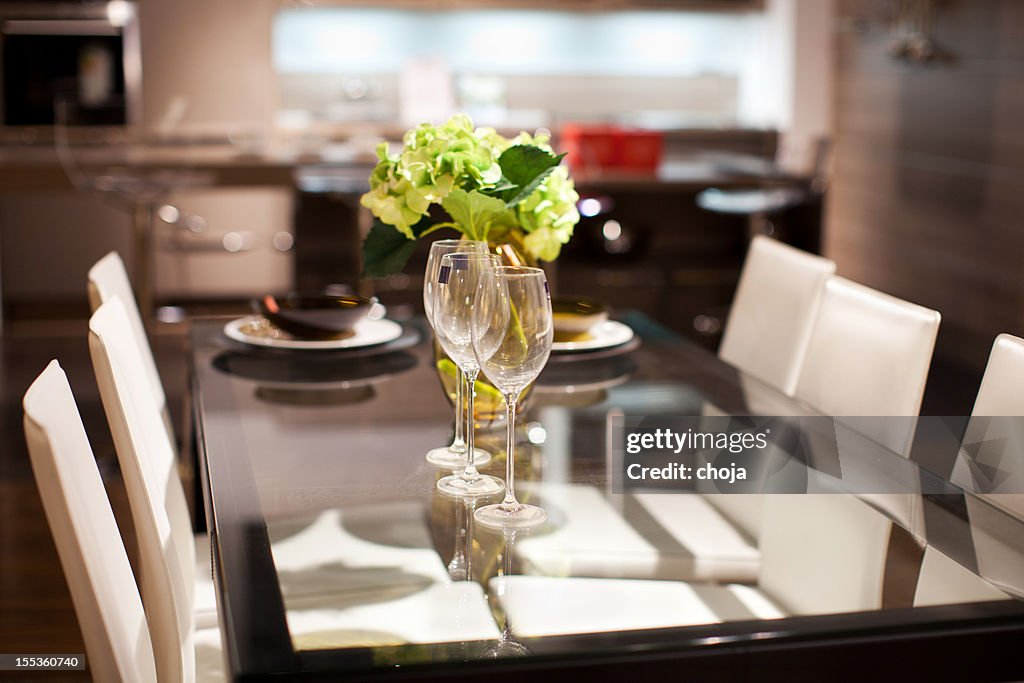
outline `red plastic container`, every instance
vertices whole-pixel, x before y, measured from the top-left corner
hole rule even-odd
[[[663,134],[657,131],[630,129],[604,124],[567,123],[561,129],[560,146],[567,154],[567,161],[573,168],[583,172],[604,171],[626,171],[656,173],[661,160],[663,145]]]
[[[624,170],[653,173],[657,171],[661,161],[663,146],[663,134],[657,131],[641,130],[623,130],[618,140],[619,144],[617,162],[618,167]]]

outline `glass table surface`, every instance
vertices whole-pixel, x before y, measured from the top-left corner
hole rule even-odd
[[[193,413],[228,667],[236,678],[480,674],[502,668],[661,655],[681,656],[756,643],[810,643],[825,637],[883,638],[892,633],[954,627],[1024,626],[1024,523],[999,505],[947,482],[965,427],[945,419],[946,431],[897,422],[913,436],[909,458],[881,445],[875,420],[862,429],[828,419],[637,314],[619,318],[637,332],[637,343],[596,353],[553,355],[517,419],[517,493],[522,501],[540,503],[549,513],[548,523],[532,532],[495,533],[472,524],[473,508],[488,501],[447,499],[434,486],[444,472],[425,462],[426,451],[451,441],[453,408],[444,394],[429,333],[421,320],[404,321],[401,339],[373,349],[313,353],[249,348],[222,335],[226,319],[197,319],[192,330]],[[753,496],[725,493],[702,482],[630,481],[623,432],[666,424],[719,424],[734,417],[800,435],[773,441],[779,474]],[[481,471],[503,477],[505,428],[496,402],[481,388],[478,403],[495,410],[478,420],[477,445],[495,455]],[[952,597],[928,593],[921,564],[980,588]],[[812,447],[820,430],[832,448]]]

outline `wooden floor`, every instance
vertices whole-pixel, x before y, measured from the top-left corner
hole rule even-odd
[[[21,400],[27,387],[51,359],[57,358],[68,375],[122,534],[126,538],[130,559],[135,563],[134,535],[124,488],[89,358],[85,320],[71,323],[9,325],[0,339],[0,654],[84,653],[84,646],[68,589],[36,488],[23,437]],[[180,405],[187,379],[184,348],[184,326],[167,326],[156,334],[154,346],[175,423],[181,425]],[[60,673],[34,672],[22,675],[0,672],[0,680],[63,681],[89,680],[88,672]]]

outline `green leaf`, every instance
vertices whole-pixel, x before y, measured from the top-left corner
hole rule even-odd
[[[503,152],[498,161],[503,171],[504,178],[510,183],[516,185],[516,189],[505,190],[501,195],[509,207],[513,207],[534,192],[547,176],[560,162],[564,154],[556,156],[545,150],[532,145],[514,145]]]
[[[375,218],[372,226],[363,244],[363,276],[379,278],[401,272],[416,247],[418,241],[408,239],[395,228]],[[411,227],[417,238],[430,227],[432,220],[428,215]]]
[[[464,235],[470,239],[486,240],[491,226],[497,224],[505,224],[515,219],[507,209],[505,202],[498,198],[488,196],[476,190],[468,192],[461,189],[453,189],[442,202],[442,206],[460,228]]]
[[[508,190],[517,189],[519,186],[511,182],[503,176],[500,181],[493,187],[487,188],[484,192],[490,196],[500,196]]]

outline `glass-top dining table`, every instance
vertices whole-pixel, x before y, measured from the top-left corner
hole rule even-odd
[[[481,680],[503,675],[612,677],[681,675],[724,679],[834,680],[879,674],[1022,672],[1011,656],[1024,631],[1024,523],[997,498],[950,483],[967,426],[965,418],[839,421],[822,416],[640,315],[620,316],[637,337],[613,349],[553,355],[517,418],[516,493],[549,511],[545,526],[526,532],[493,532],[471,523],[478,500],[445,498],[435,487],[443,472],[424,460],[427,450],[452,441],[452,409],[439,380],[444,371],[422,319],[403,320],[401,337],[378,347],[333,351],[299,351],[249,346],[225,337],[225,319],[197,319],[191,331],[192,409],[225,657],[233,680]],[[479,388],[477,446],[494,454],[481,471],[503,477],[505,430],[495,398]],[[658,449],[658,433],[747,434],[740,448]],[[965,585],[986,578],[982,594],[945,598],[941,587]],[[904,453],[882,445],[903,429],[908,434]],[[941,557],[938,584],[925,576]]]

